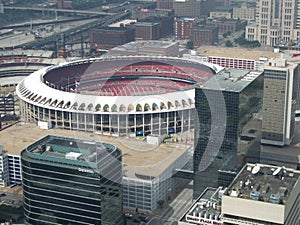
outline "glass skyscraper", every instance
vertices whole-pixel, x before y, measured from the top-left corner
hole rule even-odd
[[[119,225],[123,224],[122,189],[122,165],[121,150],[110,144],[80,140],[54,136],[47,136],[30,145],[21,153],[23,182],[25,221],[26,224],[85,224]]]
[[[200,86],[195,89],[195,104],[199,121],[195,126],[194,172],[194,198],[198,197],[206,187],[228,186],[246,161],[259,161],[259,152],[254,152],[259,150],[260,136],[260,124],[256,114],[261,109],[262,101],[262,87],[263,85],[262,72],[251,72],[247,70],[229,69],[220,72]]]

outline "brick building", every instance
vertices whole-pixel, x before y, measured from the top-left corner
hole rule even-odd
[[[197,22],[196,18],[175,18],[174,25],[174,34],[176,39],[191,39],[191,30],[197,26]]]
[[[147,12],[143,12],[139,10],[134,10],[132,13],[132,18],[136,18],[137,22],[142,22],[159,23],[160,34],[160,38],[163,37],[173,34],[174,18],[174,10],[156,9],[154,10],[148,10]]]
[[[72,1],[62,0],[58,0],[57,3],[57,8],[60,9],[72,9],[74,8],[73,3]]]
[[[173,9],[173,0],[157,0],[156,3],[156,8],[159,9]]]
[[[135,40],[135,31],[133,28],[127,27],[122,27],[118,28],[114,27],[100,27],[97,29],[91,30],[90,33],[90,45],[92,49],[109,49],[119,45],[121,45]]]
[[[159,23],[147,22],[138,22],[130,26],[135,28],[135,39],[138,40],[156,40],[160,38],[160,25]]]
[[[196,46],[209,45],[213,45],[216,43],[218,43],[218,26],[206,25],[204,26],[199,26],[192,29],[191,34],[191,39],[193,42],[195,47]]]
[[[235,32],[237,31],[245,28],[247,24],[247,21],[236,20],[230,19],[221,19],[216,21],[210,20],[208,20],[207,23],[209,25],[217,25],[219,28],[219,33],[225,33],[229,31],[231,32]]]

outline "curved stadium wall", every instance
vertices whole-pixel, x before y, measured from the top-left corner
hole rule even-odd
[[[166,57],[134,56],[111,57],[87,59],[63,63],[58,65],[46,67],[33,73],[17,85],[17,94],[20,99],[21,116],[27,121],[51,121],[52,125],[59,128],[81,130],[119,136],[145,136],[149,134],[162,135],[190,131],[194,126],[194,112],[195,108],[194,103],[195,93],[194,88],[211,77],[217,72],[218,68],[212,64],[205,64],[189,59]]]

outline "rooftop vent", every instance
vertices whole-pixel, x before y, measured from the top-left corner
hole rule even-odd
[[[286,197],[287,195],[288,190],[287,187],[280,187],[279,190],[279,195],[282,197]]]
[[[251,191],[249,196],[250,198],[250,199],[258,201],[260,198],[260,192],[256,191]]]
[[[231,197],[238,197],[238,191],[234,190],[232,190],[230,194]]]
[[[271,203],[278,204],[280,203],[280,196],[277,194],[271,194],[269,200]]]
[[[225,71],[227,72],[224,72],[224,77],[225,79],[229,79],[231,76],[230,72],[229,71]]]
[[[75,152],[74,152],[70,152],[66,154],[65,157],[67,159],[76,160],[83,154]]]

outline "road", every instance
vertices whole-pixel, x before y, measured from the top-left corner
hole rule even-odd
[[[191,205],[193,202],[193,181],[191,181],[191,182],[187,184],[173,201],[172,201],[160,211],[159,215],[155,217],[150,221],[149,221],[148,225],[160,225],[158,224],[167,225],[176,225],[179,218],[181,218]]]
[[[29,28],[25,31],[14,31],[14,34],[12,35],[0,38],[0,48],[5,48],[19,46],[25,45],[25,44],[36,41],[35,37],[34,36],[30,31],[38,30],[38,29],[48,27],[46,26],[39,26],[39,27],[32,30]],[[51,31],[49,29],[45,30],[39,32],[43,38],[50,37],[50,36],[56,34],[54,33],[60,34],[71,29],[73,29],[77,26],[82,26],[89,23],[97,21],[97,19],[91,19],[89,20],[77,21],[64,24],[54,24],[53,27]]]

